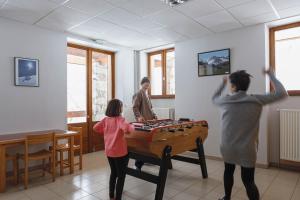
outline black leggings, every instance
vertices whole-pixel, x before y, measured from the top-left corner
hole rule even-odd
[[[123,189],[126,173],[126,168],[128,164],[129,158],[127,154],[126,156],[122,157],[107,157],[111,170],[110,178],[109,183],[109,194],[110,198],[114,198],[115,196],[115,189],[116,191],[116,200],[121,200]]]
[[[241,177],[244,185],[246,189],[249,200],[259,200],[260,198],[259,192],[256,185],[254,181],[255,168],[251,168],[241,167]],[[229,200],[231,199],[231,195],[232,189],[234,182],[234,177],[235,165],[233,164],[225,163],[224,180],[225,195],[224,200]]]

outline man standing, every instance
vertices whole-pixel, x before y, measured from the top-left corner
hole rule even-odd
[[[135,117],[138,122],[143,122],[145,121],[157,119],[157,117],[155,113],[153,112],[150,98],[148,94],[148,90],[150,86],[150,80],[146,77],[144,77],[141,81],[141,88],[133,97],[133,110]],[[144,163],[141,161],[136,161],[136,163],[135,164],[137,169],[141,170],[142,167]]]
[[[157,118],[155,114],[152,109],[152,106],[150,98],[148,94],[148,90],[150,86],[150,80],[146,77],[144,77],[141,81],[141,89],[134,95],[133,100],[133,110],[135,117],[138,122],[144,122],[142,121],[152,120]]]

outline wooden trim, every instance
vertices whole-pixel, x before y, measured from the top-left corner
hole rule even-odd
[[[300,27],[300,22],[297,22],[289,24],[273,27],[269,29],[273,31],[277,31],[293,28]]]
[[[151,99],[174,99],[175,97],[175,95],[151,95]]]
[[[170,95],[166,94],[167,92],[167,79],[166,74],[167,76],[166,67],[166,58],[167,52],[175,51],[175,48],[169,48],[167,49],[160,50],[152,52],[151,52],[147,54],[147,65],[148,77],[151,81],[151,56],[161,54],[162,64],[162,95],[151,95],[151,89],[149,89],[148,93],[152,99],[174,99],[175,97],[175,95]]]
[[[71,112],[67,112],[67,118],[81,117],[85,117],[87,113],[85,112],[87,111],[69,111]]]
[[[115,98],[115,54],[114,52],[111,56],[111,60],[112,58],[111,63],[112,61],[111,66],[112,64],[111,68],[112,66],[112,72],[111,70],[112,74],[111,73],[112,77],[112,98]]]
[[[269,31],[269,55],[270,69],[274,71],[275,73],[276,63],[276,59],[275,57],[276,55],[275,48],[276,50],[275,45],[276,41],[275,40],[275,32],[292,28],[300,27],[300,22],[296,22],[296,23],[289,24],[275,27],[270,28]],[[300,96],[300,90],[289,90],[287,91],[290,96]],[[271,82],[270,83],[270,90],[274,92],[274,88]]]
[[[67,46],[70,47],[81,49],[89,51],[87,50],[89,50],[97,52],[111,55],[115,54],[115,52],[106,50],[99,49],[91,47],[89,47],[77,44],[72,43],[68,43]]]
[[[93,130],[91,126],[92,120],[92,51],[90,50],[88,50],[88,57],[87,62],[88,66],[87,75],[87,114],[87,122],[88,142],[88,152],[93,152]]]
[[[289,97],[290,96],[300,96],[300,90],[288,90]]]
[[[291,161],[287,160],[280,159],[279,166],[280,168],[287,169],[291,170],[298,171],[300,172],[300,162]]]

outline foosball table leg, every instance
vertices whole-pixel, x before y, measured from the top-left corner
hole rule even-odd
[[[163,198],[163,197],[165,186],[166,181],[167,177],[168,170],[170,166],[171,160],[171,152],[172,148],[170,146],[166,146],[163,152],[159,173],[159,179],[156,190],[155,199],[156,200],[162,200]]]
[[[196,140],[197,148],[198,155],[199,157],[200,165],[202,173],[202,177],[204,178],[208,178],[207,168],[206,163],[205,157],[203,144],[201,138],[197,138]]]

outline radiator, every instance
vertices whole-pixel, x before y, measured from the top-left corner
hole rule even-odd
[[[157,115],[158,119],[173,119],[174,121],[175,117],[175,109],[173,108],[153,108],[154,113]]]
[[[291,161],[300,162],[300,110],[285,109],[281,109],[280,112],[280,159],[283,160]]]

